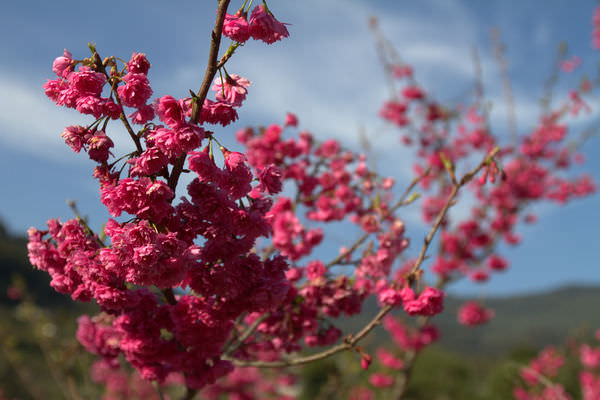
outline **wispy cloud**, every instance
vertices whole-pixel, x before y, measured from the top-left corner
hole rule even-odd
[[[44,96],[42,86],[36,87],[19,75],[0,71],[0,86],[2,90],[2,96],[0,96],[0,141],[14,148],[63,163],[77,163],[85,160],[86,156],[75,157],[60,136],[66,126],[79,125],[85,126],[93,123],[93,117],[82,115],[73,110],[62,107],[58,107]],[[111,137],[115,143],[117,153],[122,150],[130,151],[130,140],[125,129],[120,122],[116,121],[109,125]]]

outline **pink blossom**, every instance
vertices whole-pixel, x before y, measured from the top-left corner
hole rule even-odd
[[[122,79],[124,83],[117,88],[117,92],[123,105],[134,108],[140,108],[144,106],[154,91],[150,88],[149,82],[145,74],[129,72]]]
[[[48,80],[42,87],[46,96],[59,105],[61,96],[63,91],[69,88],[69,84],[63,79],[58,79],[54,80]]]
[[[585,366],[589,368],[595,368],[600,366],[600,348],[593,348],[585,343],[580,349],[580,357],[581,363]]]
[[[250,27],[248,22],[246,18],[246,13],[239,11],[235,15],[226,14],[223,26],[223,34],[231,39],[240,43],[246,42],[250,37]]]
[[[52,67],[53,72],[55,72],[57,76],[62,78],[66,78],[71,71],[73,70],[72,55],[70,52],[65,49],[64,50],[63,56],[57,57],[54,61]]]
[[[315,281],[324,276],[326,272],[326,269],[324,265],[321,261],[317,260],[309,262],[306,268],[306,274],[308,279],[312,281]]]
[[[106,77],[101,73],[93,71],[87,67],[80,67],[78,72],[73,72],[69,74],[68,81],[72,88],[77,92],[79,96],[92,96],[96,97],[100,96],[103,87],[106,83]]]
[[[382,364],[387,367],[398,370],[403,368],[404,364],[403,360],[394,356],[393,354],[382,348],[377,350],[377,356]]]
[[[134,168],[131,169],[131,176],[146,175],[151,175],[156,173],[162,169],[167,163],[167,159],[163,152],[159,149],[155,147],[146,149],[138,158],[134,158],[129,161],[134,161]]]
[[[443,311],[443,299],[445,295],[444,292],[432,287],[427,287],[419,296],[416,300],[411,300],[404,303],[405,310],[410,316],[415,315],[432,316]]]
[[[220,124],[225,127],[238,119],[238,115],[236,111],[231,104],[222,101],[216,102],[206,99],[200,115],[200,120],[207,123],[214,124]]]
[[[361,367],[363,370],[367,370],[371,364],[372,360],[371,356],[367,354],[363,354],[362,358],[361,359]]]
[[[297,127],[298,125],[298,119],[296,115],[288,112],[286,115],[285,121],[284,125],[287,126]]]
[[[400,292],[392,288],[387,288],[379,293],[379,301],[383,304],[393,306],[400,304],[404,301]]]
[[[508,261],[499,255],[493,254],[487,258],[487,264],[492,270],[501,271],[502,271],[508,268]]]
[[[105,109],[105,105],[104,101],[100,98],[93,96],[82,96],[77,99],[76,103],[76,107],[77,111],[83,114],[92,114],[95,118],[99,118],[103,113]]]
[[[74,152],[79,153],[82,148],[87,141],[86,135],[91,136],[88,132],[86,128],[81,126],[70,126],[65,129],[61,135],[64,139],[66,143]]]
[[[189,152],[196,149],[200,146],[202,141],[205,137],[205,133],[204,129],[192,124],[183,123],[175,127],[175,137],[177,142],[179,146],[183,152]]]
[[[289,269],[286,272],[286,279],[287,279],[291,282],[295,282],[299,281],[302,277],[303,276],[303,272],[302,268],[294,267]]]
[[[119,353],[119,334],[110,326],[100,324],[93,321],[86,315],[85,315],[78,318],[78,327],[76,335],[80,343],[90,352],[101,356],[108,359],[115,358]]]
[[[476,302],[471,301],[463,304],[460,308],[458,312],[458,321],[462,324],[468,326],[474,326],[486,323],[494,316],[494,310],[486,309]]]
[[[413,70],[411,66],[409,65],[398,65],[393,67],[393,74],[395,78],[399,78],[398,79],[407,77],[410,78],[413,76]]]
[[[277,166],[273,165],[269,165],[264,168],[257,168],[257,176],[260,182],[260,183],[257,189],[263,192],[266,192],[272,195],[281,192],[282,188],[282,172]]]
[[[128,116],[134,124],[142,125],[149,121],[153,119],[155,115],[154,110],[151,105],[144,105],[134,112],[128,115]]]
[[[374,386],[378,388],[382,388],[389,387],[393,386],[394,380],[392,376],[386,374],[380,373],[374,373],[376,374],[372,374],[369,378],[369,382]]]
[[[396,101],[390,101],[385,103],[381,109],[380,108],[379,115],[383,118],[394,123],[397,127],[402,127],[407,126],[410,120],[406,113],[408,109],[407,105],[405,103]]]
[[[127,64],[127,68],[128,72],[133,73],[139,73],[147,75],[148,71],[150,67],[150,64],[146,57],[145,53],[139,53],[133,52],[130,60]]]
[[[161,127],[154,130],[148,131],[148,139],[152,142],[154,146],[160,149],[166,156],[170,158],[179,156],[183,151],[181,146],[177,139],[177,135],[175,131]]]
[[[88,154],[91,159],[100,163],[106,162],[110,154],[110,150],[114,145],[111,139],[102,131],[97,131],[92,137],[88,139],[87,144],[89,147]]]
[[[188,161],[190,170],[196,172],[200,181],[203,182],[220,182],[222,171],[217,167],[214,161],[210,156],[208,152],[208,146],[203,152],[193,151],[189,153]]]
[[[267,44],[271,44],[286,37],[289,37],[289,33],[285,25],[277,20],[270,11],[266,9],[263,5],[258,5],[253,10],[249,19],[250,29],[250,34],[254,40],[261,40]]]
[[[374,393],[370,390],[366,388],[362,387],[360,388],[356,388],[351,391],[349,399],[352,400],[373,400],[375,397]]]
[[[251,188],[250,184],[252,180],[252,175],[249,169],[245,163],[245,155],[238,152],[228,152],[224,152],[225,160],[225,167],[226,167],[222,176],[221,186],[228,191],[230,196],[234,199],[238,199],[250,192]]]
[[[401,92],[404,98],[411,100],[419,100],[424,98],[425,97],[425,93],[417,86],[407,86]]]
[[[120,118],[120,116],[122,112],[122,107],[117,104],[111,100],[107,98],[104,102],[102,114],[105,115],[114,120]]]
[[[167,124],[168,126],[173,127],[183,122],[184,122],[184,113],[182,108],[180,104],[176,99],[169,95],[155,99],[153,105],[154,110],[161,121]]]
[[[320,156],[327,158],[331,158],[338,154],[340,150],[340,146],[338,141],[333,139],[329,139],[331,140],[326,140],[321,146],[315,153]]]
[[[247,94],[247,87],[251,84],[247,79],[234,74],[229,75],[227,74],[224,79],[219,77],[215,79],[212,89],[215,93],[215,98],[219,101],[230,103],[233,107],[240,107]]]
[[[469,278],[474,282],[484,282],[488,280],[489,278],[489,274],[486,270],[482,269],[476,269],[478,270],[470,271],[469,274]]]
[[[592,38],[593,40],[592,44],[595,49],[600,49],[600,7],[596,7],[594,11],[593,18],[592,17],[593,23],[593,28],[594,26]]]

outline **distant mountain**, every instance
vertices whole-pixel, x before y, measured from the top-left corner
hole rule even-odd
[[[486,325],[471,328],[460,325],[456,319],[458,309],[463,302],[472,299],[449,296],[445,298],[445,311],[432,320],[437,325],[442,335],[439,346],[461,353],[485,356],[497,356],[517,347],[539,348],[548,345],[563,345],[568,337],[590,337],[595,330],[600,328],[600,314],[598,310],[600,303],[600,287],[580,286],[570,286],[531,295],[486,299],[485,306],[495,310],[495,318]],[[378,310],[375,299],[369,299],[366,303],[362,315],[350,319],[341,325],[344,332],[354,332],[365,324]],[[373,338],[368,338],[366,344],[372,344],[390,340],[383,328],[378,327]],[[395,315],[406,317],[400,310]]]
[[[440,345],[463,352],[489,355],[501,353],[518,346],[537,347],[548,345],[563,345],[568,337],[589,337],[595,330],[600,328],[600,314],[598,310],[600,303],[600,287],[584,286],[568,286],[543,293],[502,298],[493,298],[486,300],[485,305],[495,310],[495,318],[484,326],[469,328],[461,326],[456,320],[457,308],[467,299],[447,298],[447,312],[437,317],[436,321],[444,333]]]

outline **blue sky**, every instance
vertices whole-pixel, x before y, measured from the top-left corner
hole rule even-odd
[[[303,1],[271,1],[270,7],[280,20],[289,23],[290,38],[270,46],[250,41],[228,64],[228,71],[245,76],[253,83],[237,124],[216,132],[234,149],[234,130],[247,125],[282,122],[286,111],[295,111],[304,127],[320,138],[336,137],[358,151],[358,131],[362,126],[370,136],[380,173],[396,176],[401,184],[410,178],[411,154],[398,144],[398,134],[377,119],[377,110],[388,94],[367,22],[369,15],[378,16],[383,30],[405,60],[415,66],[416,77],[430,93],[447,102],[466,100],[473,83],[472,49],[475,45],[480,53],[486,95],[493,104],[492,116],[493,130],[501,136],[507,131],[506,111],[501,82],[488,33],[493,25],[501,30],[516,102],[518,132],[526,133],[537,120],[540,95],[559,41],[567,41],[570,55],[578,55],[584,62],[574,74],[562,74],[556,97],[564,96],[585,72],[593,76],[600,56],[591,47],[591,18],[596,1],[410,1],[309,0]],[[65,126],[88,121],[72,110],[56,107],[44,96],[40,86],[52,76],[51,63],[67,47],[77,59],[87,56],[87,42],[95,42],[101,55],[117,55],[127,59],[132,51],[145,52],[151,62],[150,79],[157,96],[169,94],[180,98],[199,86],[206,62],[208,35],[214,16],[214,1],[171,1],[126,1],[115,5],[82,1],[28,1],[4,3],[0,18],[0,133],[0,174],[3,184],[0,199],[0,216],[14,233],[22,233],[30,226],[43,227],[49,217],[71,218],[65,199],[77,199],[81,210],[90,216],[92,225],[98,226],[107,216],[98,199],[98,185],[90,178],[92,163],[70,151],[59,136]],[[505,253],[511,260],[511,269],[483,286],[465,282],[454,286],[456,292],[486,295],[541,290],[566,283],[600,283],[600,272],[597,260],[599,210],[599,195],[564,206],[544,205],[538,208],[541,219],[536,225],[519,228],[524,244]],[[592,139],[583,150],[589,161],[584,169],[600,178],[600,139]],[[417,206],[404,210],[409,235],[419,244],[426,228],[419,220]],[[573,125],[576,130],[599,124],[597,111]],[[242,2],[233,0],[232,10]],[[113,134],[124,137],[118,128]]]

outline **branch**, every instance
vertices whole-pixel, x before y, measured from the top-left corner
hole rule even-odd
[[[142,153],[143,151],[140,140],[135,133],[125,115],[122,103],[117,91],[117,79],[110,76],[107,72],[102,60],[97,52],[94,47],[90,47],[93,49],[93,55],[95,64],[98,71],[104,74],[107,80],[111,85],[112,92],[114,93],[117,103],[121,108],[122,111],[120,115],[120,119],[123,123],[131,138],[135,143],[138,155]]]
[[[107,247],[104,243],[100,238],[89,226],[87,222],[86,218],[81,216],[78,210],[77,205],[75,200],[67,200],[67,204],[73,212],[75,216],[77,221],[83,226],[86,231],[86,233],[94,237],[95,239],[101,247]]]
[[[229,346],[224,353],[225,356],[229,356],[242,346],[246,340],[250,337],[262,322],[270,316],[269,311],[255,320],[251,326],[246,329],[239,337],[236,341]]]
[[[193,99],[191,116],[190,117],[190,123],[197,124],[200,116],[200,113],[212,82],[217,71],[217,60],[222,34],[223,25],[225,17],[230,0],[220,0],[217,11],[217,15],[214,28],[211,34],[211,43],[208,61],[202,84],[196,95]],[[169,186],[174,192],[177,185],[180,174],[181,175],[185,161],[186,155],[182,154],[176,161],[168,181]]]
[[[558,82],[560,75],[560,67],[561,61],[565,58],[567,47],[565,43],[560,43],[557,49],[551,72],[549,76],[546,80],[544,86],[544,96],[540,99],[542,110],[542,114],[545,115],[549,113],[550,108],[552,104],[553,95],[553,91],[555,87]]]
[[[491,31],[491,36],[494,47],[494,53],[499,66],[507,105],[509,129],[512,139],[515,144],[518,142],[518,133],[516,123],[514,100],[510,77],[508,73],[508,69],[505,57],[504,56],[504,47],[500,40],[500,31],[493,27]]]

